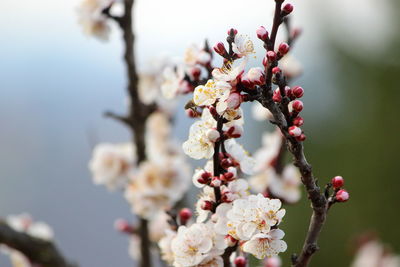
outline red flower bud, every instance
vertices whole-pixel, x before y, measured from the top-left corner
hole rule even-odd
[[[290,127],[289,127],[288,131],[290,135],[294,137],[298,137],[301,136],[302,132],[301,128],[300,128],[296,126],[292,126]]]
[[[242,85],[247,88],[252,89],[250,88],[254,88],[254,83],[253,83],[249,80],[247,76],[245,78],[244,76],[241,80]]]
[[[268,37],[268,32],[265,28],[264,26],[260,26],[256,31],[257,37],[262,40],[265,41]]]
[[[180,210],[179,215],[180,220],[181,224],[185,225],[192,216],[193,215],[192,211],[188,208],[184,208]]]
[[[219,42],[215,44],[213,48],[215,52],[222,56],[226,54],[227,52],[225,47],[223,43],[221,42]]]
[[[132,225],[130,225],[128,221],[124,219],[117,219],[114,223],[114,228],[119,231],[128,234],[132,234],[134,233],[134,229]]]
[[[293,100],[295,98],[292,91],[289,86],[286,86],[285,88],[285,92],[286,96]]]
[[[283,42],[283,43],[280,44],[278,50],[282,56],[283,55],[284,55],[288,53],[290,48],[288,44]]]
[[[299,112],[301,112],[303,109],[303,102],[299,100],[294,100],[292,106],[294,111]]]
[[[336,194],[336,200],[339,202],[345,202],[349,200],[349,193],[344,189],[339,190]]]
[[[268,65],[268,59],[266,55],[265,57],[264,57],[262,62],[263,66],[267,67]]]
[[[304,123],[304,121],[302,117],[298,116],[297,117],[293,119],[293,123],[294,125],[299,127],[303,125]]]
[[[268,51],[266,56],[267,56],[269,62],[272,62],[276,60],[277,59],[277,55],[276,54],[274,51]]]
[[[299,86],[296,86],[292,88],[293,95],[297,98],[301,98],[304,94],[304,90],[303,88]]]
[[[246,267],[247,263],[246,258],[242,256],[237,257],[234,261],[235,267]]]
[[[296,137],[296,141],[297,140],[301,142],[305,141],[306,139],[306,135],[302,133],[300,136]]]
[[[280,102],[282,101],[282,97],[279,89],[278,87],[274,92],[272,98],[273,101],[276,102]]]
[[[272,70],[272,73],[275,74],[282,72],[280,71],[282,70],[278,67],[274,67]]]
[[[213,206],[213,203],[211,201],[205,200],[201,203],[201,208],[204,210],[212,210]]]
[[[334,188],[334,189],[338,189],[342,187],[343,187],[344,183],[344,180],[342,176],[334,176],[336,177],[332,178],[331,182]]]
[[[290,14],[293,10],[294,8],[292,4],[288,3],[283,7],[282,11],[286,14],[284,15],[286,15]]]
[[[232,28],[228,30],[227,33],[229,35],[231,35],[232,32],[234,36],[238,33],[237,29]]]

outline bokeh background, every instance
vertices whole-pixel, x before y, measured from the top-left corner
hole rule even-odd
[[[114,219],[118,217],[132,218],[128,205],[119,193],[108,193],[105,188],[93,186],[87,166],[93,145],[98,142],[122,142],[128,140],[129,132],[120,125],[101,116],[105,110],[124,111],[125,81],[119,33],[115,26],[109,42],[104,43],[84,35],[77,21],[76,10],[79,0],[1,0],[0,23],[0,216],[28,212],[38,220],[43,220],[54,228],[58,245],[68,257],[87,267],[132,266],[127,250],[128,239],[113,230]],[[367,230],[373,230],[396,251],[400,251],[399,205],[400,201],[399,151],[400,147],[398,110],[400,95],[399,81],[400,63],[399,1],[348,0],[294,0],[295,9],[294,24],[303,28],[304,32],[293,53],[303,63],[304,75],[295,82],[305,88],[306,152],[322,185],[335,175],[343,175],[351,195],[351,202],[334,206],[320,239],[321,251],[315,256],[312,266],[348,266],[352,257],[352,238]],[[136,20],[138,64],[140,69],[146,69],[155,55],[180,56],[188,44],[208,38],[211,43],[224,39],[226,30],[232,26],[249,35],[259,47],[258,62],[262,57],[262,48],[255,36],[255,29],[260,25],[270,26],[272,13],[271,0],[228,1],[196,0],[136,0]],[[303,197],[301,203],[288,209],[283,227],[289,247],[288,252],[283,255],[287,267],[290,253],[298,251],[303,241],[310,214],[309,202]],[[248,129],[242,141],[251,152],[258,147],[265,125],[252,121],[248,115]],[[182,113],[177,115],[177,129],[174,134],[182,141],[186,138],[190,122]],[[0,266],[9,266],[7,258],[0,255]]]

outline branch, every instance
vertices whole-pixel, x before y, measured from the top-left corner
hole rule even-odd
[[[11,248],[17,250],[22,253],[33,263],[38,264],[43,267],[77,267],[77,265],[71,263],[66,260],[61,254],[53,243],[37,238],[31,236],[25,233],[20,232],[16,231],[7,225],[4,221],[0,221],[0,243],[6,245]]]

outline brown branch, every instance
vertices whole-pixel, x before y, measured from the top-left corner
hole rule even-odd
[[[36,238],[25,233],[20,232],[16,231],[9,226],[3,221],[0,221],[0,243],[5,245],[20,252],[26,256],[32,263],[37,264],[43,267],[77,267],[77,265],[69,262],[64,258],[53,243],[42,239]]]
[[[262,95],[259,100],[262,105],[270,110],[274,118],[274,124],[278,126],[287,141],[287,145],[289,152],[293,155],[294,165],[298,167],[302,177],[302,182],[305,187],[312,205],[313,211],[309,227],[302,250],[299,256],[292,258],[293,266],[298,267],[308,266],[312,256],[318,249],[317,241],[323,225],[326,219],[328,208],[328,200],[321,192],[313,175],[311,165],[308,163],[304,154],[304,148],[302,143],[290,135],[288,131],[291,121],[287,113],[287,103],[283,103],[284,107],[281,110],[276,103],[272,99],[272,68],[277,65],[277,60],[268,66],[266,77],[266,84],[262,88]],[[283,20],[281,9],[283,0],[276,0],[274,20],[271,33],[271,37],[266,47],[268,51],[273,51],[275,46],[275,41],[278,29]],[[285,83],[281,83],[279,86],[282,94]],[[284,81],[284,77],[280,78]],[[282,97],[286,97],[283,93]]]

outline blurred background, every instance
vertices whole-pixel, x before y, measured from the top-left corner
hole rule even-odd
[[[104,110],[125,111],[125,73],[121,58],[120,32],[114,27],[109,42],[101,42],[83,34],[76,15],[77,0],[1,0],[0,21],[0,216],[29,212],[36,219],[49,223],[55,231],[57,243],[67,257],[78,261],[81,266],[133,266],[127,252],[128,239],[112,229],[116,217],[132,218],[128,205],[120,193],[108,193],[105,188],[93,186],[87,166],[93,145],[98,142],[123,142],[129,139],[128,130],[113,121],[102,117]],[[307,155],[321,184],[326,184],[335,174],[344,176],[352,201],[332,207],[319,242],[321,249],[314,259],[312,266],[348,266],[352,258],[352,238],[368,230],[373,230],[396,251],[400,251],[400,235],[398,206],[400,202],[400,181],[398,152],[400,148],[398,110],[400,95],[398,78],[400,74],[400,6],[399,1],[348,0],[292,0],[295,7],[293,24],[304,29],[304,33],[296,44],[293,54],[303,63],[304,75],[294,82],[305,89],[305,129],[308,139],[305,143]],[[200,43],[207,37],[211,44],[224,39],[227,28],[234,27],[250,36],[258,48],[257,58],[250,63],[257,64],[262,58],[262,44],[256,39],[255,30],[260,25],[270,26],[272,15],[272,0],[229,1],[159,0],[137,0],[135,12],[139,69],[146,69],[155,55],[181,56],[189,43]],[[303,197],[300,204],[288,208],[286,219],[282,226],[289,246],[288,252],[282,255],[287,267],[290,253],[300,251],[310,216],[309,202]],[[247,111],[247,131],[241,142],[251,151],[257,149],[266,125],[252,121]],[[178,111],[176,137],[185,141],[190,121]],[[8,259],[0,254],[0,266],[9,266]]]

